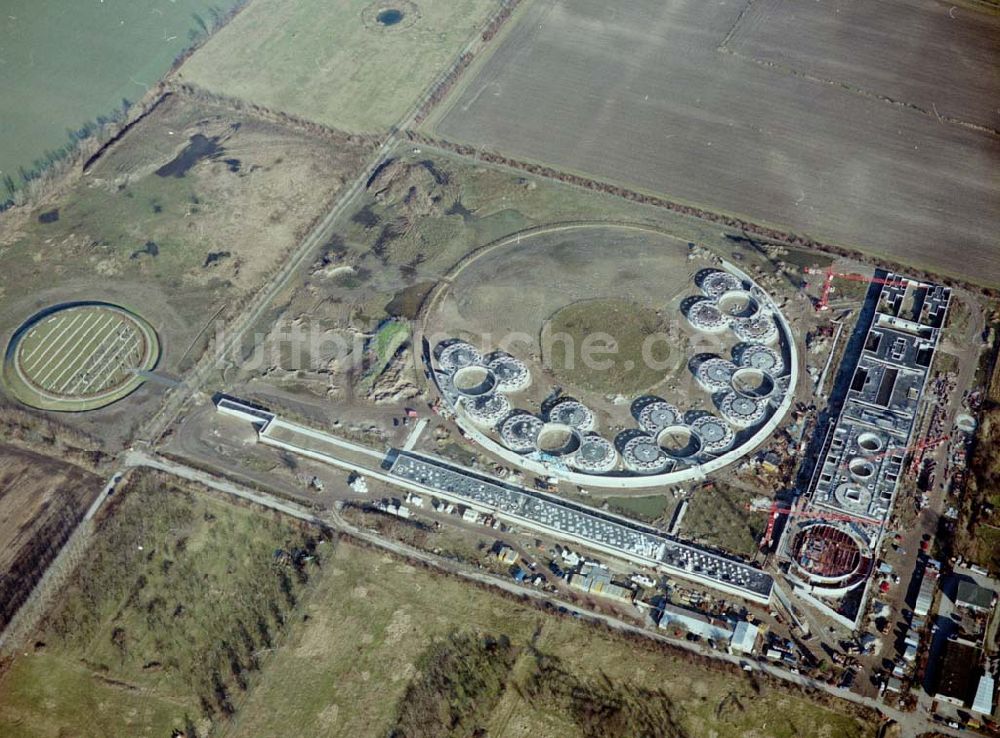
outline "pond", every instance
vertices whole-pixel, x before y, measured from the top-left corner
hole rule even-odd
[[[376,19],[378,23],[384,26],[391,26],[399,23],[404,19],[404,14],[401,10],[393,8],[380,11],[377,15]]]

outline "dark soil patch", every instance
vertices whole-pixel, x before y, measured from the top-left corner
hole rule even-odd
[[[129,258],[136,259],[144,255],[155,257],[159,255],[159,248],[156,242],[150,240],[145,243],[142,249],[134,250]]]
[[[416,319],[418,311],[423,300],[435,283],[431,281],[414,284],[403,289],[396,293],[384,309],[389,316],[408,319]]]
[[[217,252],[210,252],[206,257],[203,267],[208,267],[218,263],[231,256],[231,252],[227,251],[219,251]]]
[[[162,177],[172,177],[181,178],[200,161],[216,158],[225,151],[219,144],[219,137],[209,138],[201,134],[195,134],[189,140],[188,145],[172,160],[155,171],[155,175]]]

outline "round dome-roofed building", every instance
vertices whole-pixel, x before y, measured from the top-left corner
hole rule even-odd
[[[660,447],[655,438],[645,434],[632,437],[625,445],[622,454],[624,465],[631,471],[641,474],[655,474],[664,471],[668,466],[670,462],[669,458]]]
[[[511,412],[511,404],[505,396],[500,394],[494,394],[486,396],[466,399],[463,406],[470,418],[480,425],[486,427],[493,427]]]
[[[724,396],[719,406],[720,413],[729,423],[738,428],[749,428],[761,422],[767,414],[767,401],[745,396],[731,390]]]
[[[779,376],[784,373],[784,363],[780,354],[770,347],[760,344],[742,344],[736,348],[736,362],[740,367],[753,368],[766,372],[774,376]]]
[[[720,270],[715,270],[704,275],[701,279],[700,287],[705,295],[712,298],[717,298],[727,292],[735,290],[742,290],[743,285],[740,279],[734,275],[728,272]]]
[[[714,357],[701,362],[695,370],[695,376],[701,386],[708,392],[716,392],[730,389],[733,376],[737,369],[736,365],[729,361],[720,357]]]
[[[675,406],[662,400],[656,400],[648,404],[640,411],[638,419],[640,427],[648,433],[654,434],[666,427],[680,421],[682,417],[680,410]]]
[[[457,341],[443,346],[439,344],[440,350],[438,358],[440,367],[446,371],[454,371],[460,368],[482,363],[482,355],[474,346],[462,341]]]
[[[568,399],[558,401],[548,410],[548,418],[550,422],[563,424],[572,427],[581,432],[593,431],[597,423],[593,412],[579,401]]]
[[[692,305],[688,310],[686,316],[688,321],[696,330],[707,333],[721,333],[729,327],[730,319],[721,312],[717,304],[712,300],[702,299]]]
[[[525,412],[516,412],[505,419],[502,423],[499,431],[501,439],[506,447],[518,453],[528,453],[535,450],[538,436],[544,424],[540,418]]]
[[[618,465],[618,455],[612,443],[608,440],[596,434],[591,434],[583,437],[579,448],[570,461],[571,466],[588,473],[606,473],[611,471]]]
[[[486,364],[496,377],[497,381],[497,390],[503,392],[516,392],[524,390],[530,385],[531,377],[528,368],[524,362],[506,353],[497,351],[486,357]]]
[[[735,434],[732,428],[720,418],[710,415],[705,415],[696,419],[691,425],[693,431],[702,439],[702,451],[713,454],[720,454],[732,447],[735,440]]]

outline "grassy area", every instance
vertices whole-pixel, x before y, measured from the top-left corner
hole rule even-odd
[[[685,515],[680,532],[681,536],[740,556],[751,557],[757,552],[758,543],[766,527],[766,515],[762,513],[752,513],[745,508],[755,495],[751,492],[718,482],[711,488],[703,488],[695,492]]]
[[[644,360],[648,337],[665,331],[665,324],[656,310],[624,299],[606,298],[588,300],[572,303],[556,312],[543,327],[542,348],[552,347],[543,356],[544,362],[560,380],[571,386],[605,394],[621,394],[628,397],[642,393],[663,379],[663,364],[671,353],[663,341],[649,342],[650,357],[658,366]]]
[[[1000,486],[1000,406],[990,402],[984,409],[977,434],[976,445],[970,461],[970,475],[960,503],[959,517],[954,534],[955,553],[965,556],[968,560],[987,567],[994,573],[1000,570],[1000,495],[996,491]]]
[[[174,0],[154,3],[67,3],[56,0],[6,0],[0,27],[0,48],[3,54],[4,135],[0,141],[0,183],[8,177],[16,187],[24,183],[21,173],[39,169],[71,143],[67,131],[77,137],[95,127],[97,122],[121,112],[123,99],[136,101],[167,72],[175,58],[218,24],[238,0]],[[0,202],[11,188],[0,184]]]
[[[410,327],[408,323],[399,321],[388,321],[383,324],[368,344],[369,362],[369,367],[365,374],[362,385],[365,389],[369,389],[382,373],[401,347],[408,341],[410,334]]]
[[[0,285],[0,330],[10,330],[41,307],[65,300],[99,298],[140,309],[160,334],[165,348],[163,369],[174,372],[178,358],[197,358],[197,347],[189,350],[193,339],[221,308],[239,308],[239,299],[273,271],[330,202],[344,180],[353,174],[371,146],[335,136],[313,135],[178,92],[167,99],[96,162],[87,176],[72,183],[64,194],[34,211],[7,212],[0,224],[0,267],[6,277]]]
[[[664,495],[649,495],[647,496],[610,497],[606,501],[611,511],[646,522],[653,522],[657,521],[668,522],[679,501],[672,496]]]
[[[453,579],[440,577],[379,553],[341,543],[306,605],[308,620],[296,626],[294,635],[267,659],[262,683],[247,695],[222,734],[228,738],[298,735],[360,737],[393,735],[405,736],[475,735],[477,727],[498,738],[535,735],[556,735],[573,737],[713,735],[717,738],[744,736],[861,736],[873,734],[875,725],[829,710],[815,699],[791,695],[752,680],[737,670],[720,671],[646,642],[632,643],[569,618],[557,618]]]
[[[142,477],[113,501],[113,509],[103,518],[92,545],[53,612],[46,617],[33,651],[17,659],[0,681],[0,734],[11,737],[80,735],[113,737],[162,736],[194,726],[201,736],[232,712],[234,700],[255,680],[262,653],[280,643],[283,631],[298,615],[299,602],[316,567],[296,553],[315,549],[319,533],[269,512],[234,506],[203,494],[195,494],[151,477]],[[332,546],[328,543],[318,549],[320,557]]]
[[[960,369],[959,359],[954,355],[939,350],[935,355],[932,368],[932,372],[952,373],[958,373]]]
[[[55,611],[46,619],[32,651],[18,657],[0,680],[0,734],[14,738],[164,736],[180,730],[187,736],[373,736],[467,736],[484,731],[493,736],[561,735],[578,737],[712,735],[722,738],[742,736],[870,736],[874,724],[855,717],[850,705],[790,693],[695,656],[620,637],[411,565],[402,560],[346,542],[316,544],[315,531],[273,514],[233,505],[147,477],[115,499],[92,548]],[[312,564],[296,552],[300,550],[318,555]]]
[[[405,16],[399,24],[387,27],[376,22],[374,10],[381,5],[370,0],[347,0],[333,4],[316,0],[288,3],[277,0],[256,0],[181,67],[182,80],[330,126],[356,131],[382,130],[398,122],[428,86],[449,64],[497,6],[496,0],[422,0],[418,3],[399,2]]]

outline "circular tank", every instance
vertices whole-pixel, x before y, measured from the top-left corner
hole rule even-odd
[[[754,368],[768,373],[773,376],[781,376],[784,371],[784,363],[779,353],[770,347],[760,344],[748,344],[739,346],[737,362],[739,366]]]
[[[563,457],[574,453],[581,447],[581,434],[573,427],[565,424],[549,422],[540,429],[536,442],[537,450],[550,456]]]
[[[739,395],[755,399],[765,399],[771,396],[776,388],[774,380],[767,372],[751,367],[742,367],[733,372],[732,387]]]
[[[492,427],[498,423],[511,412],[511,404],[503,394],[492,394],[488,395],[464,399],[464,406],[469,417],[478,424],[485,427]]]
[[[719,454],[727,450],[734,444],[735,434],[731,427],[720,419],[711,415],[705,415],[696,419],[691,425],[693,430],[701,440],[705,452]]]
[[[719,309],[715,302],[710,300],[701,300],[693,305],[688,309],[686,317],[691,326],[700,332],[715,333],[721,333],[729,328],[729,320]]]
[[[734,332],[740,340],[749,343],[771,344],[777,341],[779,337],[779,333],[773,317],[763,312],[751,318],[740,318],[733,321],[732,326]]]
[[[469,365],[458,368],[451,377],[451,385],[457,393],[465,397],[476,397],[490,394],[497,387],[497,378],[489,368],[479,365]]]
[[[579,401],[566,399],[558,402],[551,407],[548,413],[548,418],[550,422],[567,425],[572,427],[581,432],[586,432],[594,429],[596,422],[593,412]]]
[[[729,423],[738,428],[748,428],[759,423],[766,417],[767,405],[765,401],[744,396],[734,392],[729,392],[723,398],[719,406],[720,412]]]
[[[876,469],[875,464],[868,460],[862,457],[857,457],[850,460],[848,467],[851,475],[855,480],[866,483],[875,475]]]
[[[716,270],[704,275],[701,280],[701,288],[704,294],[715,299],[727,292],[737,290],[741,290],[743,286],[741,280],[734,275],[726,271]]]
[[[857,439],[857,443],[860,450],[866,454],[873,454],[882,450],[884,446],[883,438],[875,433],[865,432],[859,435]]]
[[[695,369],[695,377],[705,390],[709,392],[716,392],[730,389],[733,376],[737,369],[736,365],[729,361],[715,356],[703,362]]]
[[[606,439],[596,434],[583,437],[579,448],[571,461],[571,465],[583,471],[594,473],[605,473],[614,469],[618,462],[618,455],[612,443]]]
[[[717,299],[717,306],[722,314],[735,318],[745,319],[755,317],[760,311],[760,305],[750,292],[740,289],[726,292]]]
[[[639,412],[639,425],[646,431],[650,433],[656,433],[665,427],[676,423],[681,419],[682,415],[678,408],[662,400],[658,400],[647,405]]]
[[[657,443],[663,452],[671,458],[680,459],[690,459],[702,451],[703,445],[701,439],[691,426],[681,424],[677,424],[664,428],[656,437]]]
[[[622,453],[622,457],[625,465],[631,471],[642,474],[650,474],[662,472],[668,467],[670,460],[653,437],[646,435],[640,435],[632,438],[626,443]]]
[[[847,530],[827,524],[814,524],[804,528],[794,538],[792,544],[792,555],[795,566],[806,575],[809,580],[819,584],[831,585],[836,584],[860,584],[863,579],[864,569],[868,556],[864,543]]]
[[[524,412],[518,412],[505,419],[501,425],[500,430],[501,439],[506,447],[518,453],[527,453],[535,450],[538,436],[544,424],[540,418]]]
[[[497,378],[497,390],[503,392],[516,392],[526,389],[530,384],[531,380],[530,373],[526,365],[521,360],[502,352],[495,352],[487,358],[487,365]]]
[[[457,341],[440,348],[439,359],[439,363],[442,369],[446,371],[452,371],[465,367],[481,363],[482,359],[481,353],[471,345],[465,342]]]

